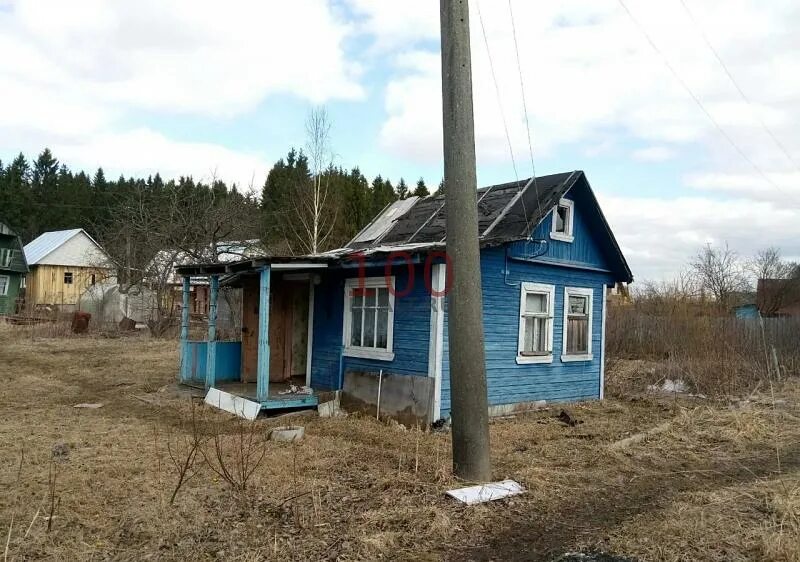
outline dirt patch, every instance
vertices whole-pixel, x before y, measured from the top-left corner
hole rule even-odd
[[[791,560],[791,546],[800,542],[797,444],[800,440],[800,387],[794,380],[775,390],[783,405],[773,409],[772,396],[756,395],[748,409],[729,409],[727,403],[645,399],[573,404],[569,410],[584,423],[571,428],[558,420],[559,407],[491,422],[493,474],[496,479],[513,478],[528,488],[526,495],[466,508],[444,496],[444,490],[464,485],[451,477],[449,434],[400,429],[367,417],[303,418],[306,435],[301,443],[283,444],[259,439],[286,420],[260,419],[251,427],[266,455],[243,491],[237,491],[201,460],[170,505],[177,475],[170,456],[178,457],[191,436],[191,396],[174,386],[178,366],[176,342],[136,338],[19,338],[10,330],[0,332],[0,534],[11,532],[9,559],[57,559],[394,560],[552,560],[568,552],[607,553],[647,560]],[[232,438],[237,435],[237,421],[196,403],[201,422]],[[669,421],[669,429],[618,451],[610,444]],[[61,443],[68,454],[54,462],[53,445]],[[78,403],[104,403],[102,408],[73,408]],[[53,521],[47,521],[53,494],[56,498]],[[49,484],[53,470],[58,471],[54,495]],[[230,453],[233,440],[222,443],[225,454]]]

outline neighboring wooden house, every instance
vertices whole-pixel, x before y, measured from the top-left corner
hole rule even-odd
[[[28,267],[20,237],[4,223],[0,221],[0,316],[15,314],[22,299],[21,294],[24,290]]]
[[[80,297],[88,287],[114,276],[112,261],[100,245],[82,229],[45,232],[25,246],[24,250],[30,271],[26,283],[26,308],[49,307],[64,309],[73,309],[78,304]]]
[[[406,423],[425,423],[449,416],[451,375],[448,356],[447,268],[444,197],[408,198],[390,205],[344,248],[318,255],[256,258],[229,264],[196,264],[176,268],[184,278],[181,379],[184,383],[221,388],[259,402],[264,410],[315,405],[321,391],[342,390],[342,405],[374,412],[380,400],[380,415],[395,416]],[[527,409],[537,404],[603,398],[604,381],[606,294],[617,282],[630,283],[633,277],[583,172],[577,171],[483,188],[478,193],[486,367],[490,413],[494,415]],[[243,324],[241,341],[216,341],[216,304],[219,283],[243,287]],[[210,278],[209,340],[188,341],[188,307],[191,276]],[[288,383],[312,387],[312,394],[280,392]]]

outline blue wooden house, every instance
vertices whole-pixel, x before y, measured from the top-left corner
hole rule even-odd
[[[183,314],[181,380],[186,383],[219,388],[259,401],[265,410],[315,405],[323,391],[341,390],[342,405],[425,423],[449,416],[451,376],[448,357],[447,275],[444,196],[404,199],[391,204],[344,248],[317,255],[250,259],[230,264],[201,264],[178,267],[187,300],[190,276],[209,277],[212,291],[208,338],[204,341],[188,341],[188,306]],[[606,289],[618,282],[632,282],[632,274],[583,172],[575,171],[482,188],[478,193],[479,225],[488,398],[492,415],[519,411],[541,403],[603,398]],[[240,341],[216,341],[216,300],[220,283],[243,288],[242,335]],[[291,387],[311,387],[308,394],[291,392]]]

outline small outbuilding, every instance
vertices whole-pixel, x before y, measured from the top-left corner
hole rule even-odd
[[[180,380],[186,384],[219,388],[259,402],[264,410],[315,406],[322,391],[341,391],[342,405],[400,419],[406,423],[429,423],[449,416],[451,379],[458,377],[449,367],[448,333],[449,267],[446,253],[445,200],[441,194],[423,198],[412,197],[391,204],[344,248],[315,255],[258,257],[227,264],[196,264],[176,267],[183,280],[183,302]],[[486,368],[490,414],[497,415],[528,409],[546,402],[563,402],[602,398],[604,385],[606,293],[618,283],[630,283],[633,276],[583,171],[575,171],[486,187],[478,191],[479,232]],[[220,284],[243,288],[241,339],[217,342],[216,311]],[[193,275],[210,279],[208,337],[203,341],[189,341],[189,295]]]
[[[26,308],[33,309],[40,307],[50,307],[61,310],[70,310],[75,309],[81,295],[92,285],[109,280],[115,276],[112,260],[99,244],[81,228],[68,230],[45,232],[24,247],[24,251],[30,271],[26,284]]]

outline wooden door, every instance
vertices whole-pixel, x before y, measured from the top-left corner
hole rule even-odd
[[[258,277],[246,279],[243,284],[242,307],[242,382],[257,382],[258,353],[259,283]]]
[[[271,280],[270,296],[269,341],[270,347],[269,380],[273,382],[286,382],[295,374],[305,374],[305,354],[298,353],[298,348],[307,346],[308,282],[284,281],[275,276]],[[256,382],[258,363],[259,307],[259,280],[255,278],[246,280],[243,285],[242,344],[242,382]]]

